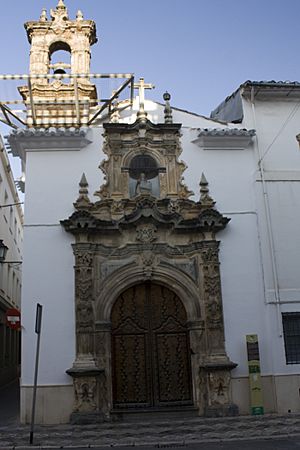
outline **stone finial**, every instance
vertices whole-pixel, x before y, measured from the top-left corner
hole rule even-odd
[[[211,196],[209,195],[209,191],[208,184],[207,180],[204,174],[205,173],[202,173],[199,185],[200,185],[200,202],[204,205],[209,206],[213,206],[215,203]]]
[[[113,123],[119,123],[120,118],[120,114],[118,109],[116,104],[115,106],[114,104],[114,108],[113,111],[111,115],[110,122]]]
[[[53,21],[55,21],[60,24],[63,20],[68,20],[68,12],[63,0],[59,0],[55,10],[51,9],[50,12],[51,17]]]
[[[77,21],[82,21],[84,17],[83,18],[83,14],[81,10],[78,10],[76,16]]]
[[[40,21],[44,22],[48,20],[47,17],[47,10],[44,8],[43,7],[40,17]]]
[[[55,8],[58,10],[66,10],[66,7],[64,3],[64,0],[59,0],[58,3],[57,7]]]
[[[81,179],[79,183],[79,196],[74,205],[76,209],[86,209],[90,207],[91,203],[91,202],[88,195],[88,183],[85,175],[83,172]]]
[[[166,91],[163,96],[163,98],[165,101],[166,102],[165,105],[164,113],[165,123],[173,123],[172,112],[172,110],[170,104],[171,95]]]

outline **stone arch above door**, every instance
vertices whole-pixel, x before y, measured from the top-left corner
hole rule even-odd
[[[119,269],[115,262],[111,263],[116,270],[104,280],[96,275],[95,286],[96,291],[95,306],[95,321],[110,321],[111,310],[115,301],[122,292],[134,285],[149,280],[160,284],[174,291],[181,299],[187,312],[188,321],[201,320],[201,299],[195,282],[191,276],[179,268],[165,266],[159,262],[158,256],[153,252],[148,250],[140,255],[136,255],[131,263],[126,264],[122,267],[121,261]],[[194,270],[194,262],[185,261],[181,262],[185,269]],[[104,264],[107,268],[110,264],[105,260]],[[98,273],[101,272],[101,262],[100,265]]]

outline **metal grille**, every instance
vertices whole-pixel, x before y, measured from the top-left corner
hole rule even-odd
[[[300,312],[293,312],[291,313],[286,313],[282,314],[283,326],[285,347],[286,359],[287,364],[300,364]]]
[[[143,173],[144,173],[148,181],[149,180],[155,178],[158,174],[158,170],[157,165],[155,161],[151,156],[147,155],[136,155],[132,160],[130,164],[129,175],[134,179],[139,179],[142,172]]]

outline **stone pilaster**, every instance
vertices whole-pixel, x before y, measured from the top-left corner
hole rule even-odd
[[[74,410],[70,421],[74,423],[97,422],[103,420],[103,414],[99,412],[99,401],[100,381],[104,371],[96,366],[94,355],[94,310],[92,290],[93,290],[93,252],[88,244],[74,245],[75,265],[75,304],[76,326],[76,358],[72,368],[65,371],[73,378],[74,388]]]
[[[230,397],[230,371],[237,366],[235,363],[231,362],[226,353],[224,331],[224,323],[222,303],[221,286],[218,251],[219,253],[219,241],[212,240],[204,243],[201,255],[202,261],[203,285],[206,330],[205,330],[207,346],[206,356],[201,363],[199,372],[200,382],[205,400],[205,406],[204,413],[208,416],[215,416],[234,415],[238,414],[238,409],[236,405],[232,404]]]

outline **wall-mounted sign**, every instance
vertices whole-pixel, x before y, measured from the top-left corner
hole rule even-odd
[[[250,399],[251,415],[259,415],[264,414],[264,410],[262,389],[260,369],[260,362],[258,341],[258,337],[255,333],[251,335],[246,335],[247,348],[248,360],[249,378],[250,394]]]
[[[18,330],[21,328],[21,316],[20,311],[14,308],[11,308],[6,311],[6,322],[7,326],[11,328],[11,329]]]

